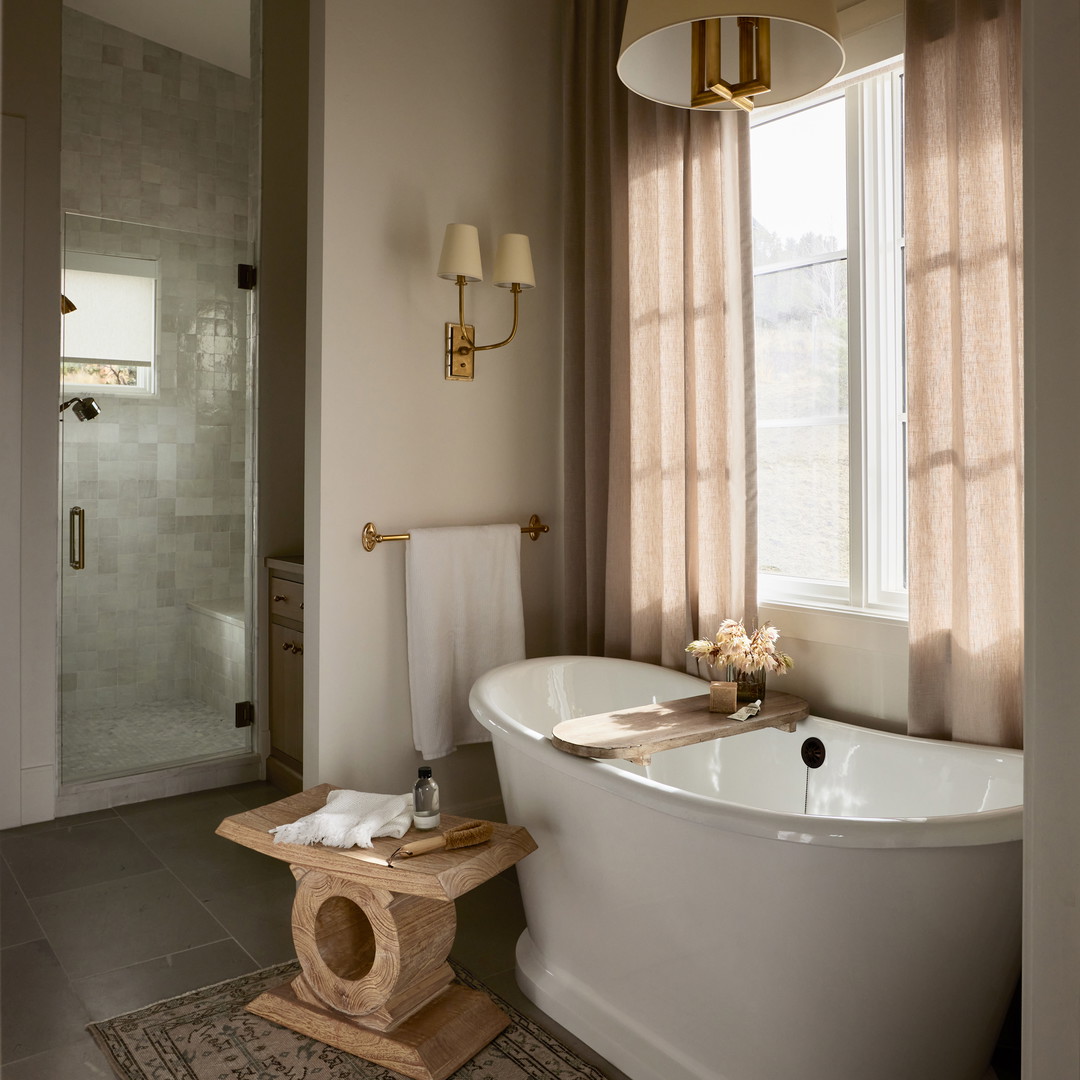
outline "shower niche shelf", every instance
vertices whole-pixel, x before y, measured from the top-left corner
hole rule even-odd
[[[797,721],[809,715],[808,702],[789,694],[770,690],[764,700],[760,712],[747,721],[737,721],[709,712],[709,694],[564,720],[553,728],[551,740],[556,748],[576,756],[600,759],[625,759],[637,764],[647,765],[655,752],[769,728],[795,732]]]

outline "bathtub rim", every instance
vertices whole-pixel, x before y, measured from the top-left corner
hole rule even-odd
[[[756,808],[676,788],[597,759],[578,757],[556,749],[549,737],[516,722],[484,697],[503,672],[530,667],[549,667],[565,661],[592,661],[648,667],[653,666],[614,658],[562,655],[517,661],[489,671],[474,683],[468,699],[473,716],[495,736],[496,755],[500,748],[500,735],[512,747],[554,769],[618,797],[672,816],[714,828],[723,828],[750,836],[782,841],[838,847],[880,848],[959,847],[1022,841],[1023,804],[972,813],[931,817],[845,817],[804,815]],[[882,738],[917,742],[1009,757],[1022,756],[1022,751],[965,743],[950,743],[864,727],[811,714],[810,719],[842,728],[864,730]]]

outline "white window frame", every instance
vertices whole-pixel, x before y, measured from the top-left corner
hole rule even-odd
[[[848,332],[849,532],[849,583],[760,573],[758,586],[760,603],[860,612],[906,619],[906,434],[903,316],[902,115],[901,63],[897,60],[851,78],[808,99],[756,113],[751,123],[765,123],[842,97],[846,100]],[[755,275],[844,258],[846,252],[832,252],[788,263],[755,268]]]
[[[153,309],[150,314],[151,340],[148,344],[148,360],[113,357],[118,366],[136,369],[136,383],[129,385],[110,383],[81,383],[75,378],[63,373],[64,390],[89,390],[97,394],[121,394],[127,396],[152,396],[156,391],[158,345],[159,265],[157,260],[89,252],[71,251],[65,253],[64,269],[131,277],[152,278],[154,282],[152,305]],[[104,358],[86,358],[66,355],[66,348],[62,348],[61,365],[70,364],[98,364],[109,362]]]

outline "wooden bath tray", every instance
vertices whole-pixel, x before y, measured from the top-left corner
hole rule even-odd
[[[806,700],[788,694],[769,690],[759,714],[747,721],[736,721],[721,713],[709,712],[709,694],[561,721],[552,731],[551,741],[558,749],[577,756],[602,759],[626,759],[638,764],[648,764],[652,754],[665,750],[767,728],[777,728],[794,733],[796,722],[810,714]]]

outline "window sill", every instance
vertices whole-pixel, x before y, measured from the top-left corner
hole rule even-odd
[[[759,601],[759,622],[770,621],[781,629],[781,640],[787,638],[906,656],[908,623],[906,615],[862,609],[815,607],[778,601]]]
[[[908,612],[885,608],[863,608],[837,604],[797,602],[792,600],[772,599],[759,599],[759,607],[795,613],[803,613],[809,616],[817,615],[834,616],[858,620],[868,619],[876,622],[882,620],[890,623],[908,625]]]

